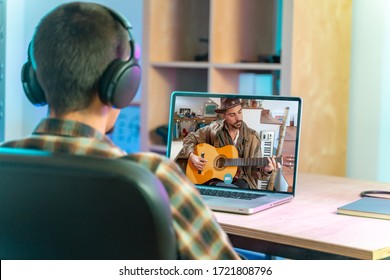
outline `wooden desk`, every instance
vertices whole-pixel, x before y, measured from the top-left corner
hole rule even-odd
[[[249,216],[219,212],[214,212],[217,219],[223,228],[228,234],[234,246],[272,255],[295,259],[381,259],[390,257],[390,220],[385,220],[342,215],[335,213],[338,207],[358,199],[361,191],[366,190],[390,190],[390,184],[375,182],[365,182],[342,177],[336,177],[308,174],[298,174],[298,184],[295,198],[290,202]]]

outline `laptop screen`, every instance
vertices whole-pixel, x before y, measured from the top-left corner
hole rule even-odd
[[[196,185],[208,185],[274,192],[290,193],[294,194],[298,164],[299,139],[302,101],[299,97],[242,95],[190,92],[174,92],[171,97],[171,102],[167,150],[167,156],[178,164],[189,179]],[[268,159],[272,156],[276,157],[277,167],[276,171],[267,172]],[[196,157],[198,161],[202,161],[202,167],[196,166],[198,162],[190,157]]]

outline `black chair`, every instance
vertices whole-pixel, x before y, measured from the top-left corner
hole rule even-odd
[[[152,173],[128,160],[53,154],[47,152],[21,149],[0,148],[0,259],[70,259],[74,260],[81,259],[177,259],[177,253],[169,201],[165,189]]]

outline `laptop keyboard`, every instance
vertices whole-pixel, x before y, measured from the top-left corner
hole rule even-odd
[[[200,188],[199,190],[202,195],[216,196],[221,197],[232,198],[237,199],[250,200],[255,199],[259,197],[265,196],[265,194],[250,193],[242,192],[235,192],[223,190],[210,189],[206,189]]]

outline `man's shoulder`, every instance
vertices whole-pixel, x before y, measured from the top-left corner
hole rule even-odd
[[[11,140],[4,142],[0,143],[0,147],[5,148],[23,148],[25,146],[25,142],[28,141],[28,138],[24,138],[24,139]]]
[[[259,133],[255,130],[246,126],[244,127],[246,127],[244,131],[244,139],[245,137],[248,141],[253,142],[259,143],[260,142],[260,138]]]
[[[253,136],[257,136],[255,137],[259,138],[259,133],[255,130],[251,128],[245,123],[245,131],[249,134],[247,135]]]
[[[73,154],[85,156],[96,156],[110,158],[115,158],[124,156],[127,153],[109,141],[102,141],[96,138],[88,138],[88,142],[84,137],[69,137],[54,135],[31,135],[29,136],[18,140],[8,141],[0,144],[0,147],[19,148],[29,149],[68,154]]]
[[[224,124],[223,120],[215,120],[213,121],[207,125],[197,130],[198,134],[201,133],[211,133],[222,129],[224,125]]]
[[[224,120],[216,120],[210,123],[210,127],[213,129],[221,129],[224,125]]]

